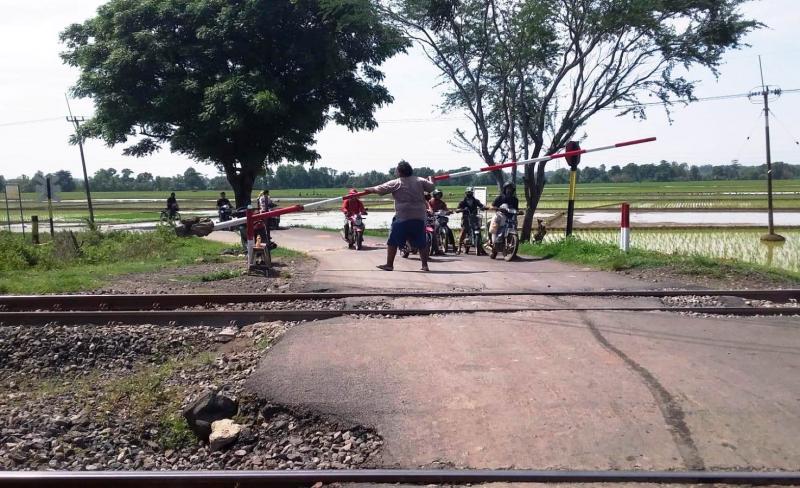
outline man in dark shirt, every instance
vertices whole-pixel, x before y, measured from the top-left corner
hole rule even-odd
[[[501,206],[505,205],[510,209],[517,210],[519,205],[518,199],[515,195],[515,185],[511,181],[504,184],[502,193],[496,197],[492,204],[492,210],[498,210]],[[493,218],[490,228],[490,244],[494,246],[497,230],[505,224],[505,217],[502,213],[498,212]]]
[[[166,202],[167,208],[170,218],[173,218],[179,209],[177,202],[176,195],[173,191],[168,198]]]
[[[231,203],[230,203],[229,199],[226,198],[226,194],[225,192],[221,192],[220,194],[220,198],[217,200],[216,205],[218,209],[219,210],[222,206],[226,205],[230,207],[231,207]]]
[[[465,191],[465,197],[458,205],[458,211],[462,212],[461,231],[459,239],[459,244],[457,250],[457,254],[460,254],[463,243],[467,233],[469,215],[477,215],[479,209],[484,211],[485,207],[482,202],[475,198],[473,187],[467,187]],[[482,255],[486,253],[478,246],[477,251],[478,255]]]
[[[503,187],[503,192],[495,198],[492,205],[492,209],[497,209],[504,204],[505,204],[511,209],[517,210],[519,205],[518,199],[515,195],[515,185],[510,182],[506,182]]]

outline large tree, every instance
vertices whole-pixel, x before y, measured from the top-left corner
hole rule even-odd
[[[420,44],[451,86],[443,104],[446,110],[464,109],[472,124],[471,131],[458,131],[455,140],[477,152],[487,165],[510,159],[528,159],[559,151],[600,110],[619,108],[617,112],[644,118],[646,103],[656,100],[668,107],[671,103],[692,101],[696,82],[687,78],[689,69],[698,65],[716,73],[724,51],[738,47],[744,35],[760,24],[743,17],[738,8],[748,0],[388,0],[387,11],[401,29]],[[545,164],[526,165],[524,176],[527,208],[521,238],[529,239],[533,214],[545,185]]]
[[[81,69],[73,94],[94,99],[95,115],[82,126],[78,137],[98,137],[110,145],[129,143],[123,153],[142,157],[168,144],[171,150],[217,166],[225,173],[235,193],[238,206],[249,203],[254,179],[270,164],[282,161],[309,162],[320,157],[312,148],[315,135],[330,119],[352,130],[373,129],[377,125],[372,112],[393,99],[381,83],[384,74],[377,67],[388,58],[405,49],[407,42],[399,31],[384,22],[371,0],[112,0],[98,9],[96,17],[67,28],[60,37],[68,49],[61,55],[66,63]]]

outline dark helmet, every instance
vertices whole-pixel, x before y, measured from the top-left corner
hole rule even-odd
[[[435,198],[440,198],[443,196],[443,192],[441,190],[437,189],[433,191],[432,196]]]
[[[512,182],[506,182],[503,186],[503,190],[504,192],[509,188],[513,191],[515,191],[516,187],[514,183]]]

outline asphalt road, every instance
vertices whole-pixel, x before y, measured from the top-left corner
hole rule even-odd
[[[386,262],[385,238],[365,238],[365,249],[358,251],[348,249],[338,233],[296,228],[272,233],[272,239],[282,246],[307,252],[319,261],[318,267],[308,291],[421,290],[506,290],[510,289],[527,290],[638,289],[678,286],[674,283],[645,283],[616,274],[564,264],[556,261],[525,257],[509,262],[498,259],[493,261],[488,258],[469,255],[434,257],[430,264],[430,273],[421,272],[419,257],[413,255],[408,259],[397,256],[394,272],[377,271],[376,266]],[[210,238],[239,244],[238,233],[218,231],[211,234]]]
[[[531,312],[511,314],[445,314],[437,316],[354,320],[346,317],[295,326],[271,349],[247,384],[269,401],[373,427],[385,438],[382,465],[399,467],[446,466],[479,468],[594,469],[800,469],[800,321],[794,318],[703,318],[669,313],[635,312]],[[392,273],[376,270],[385,252],[374,239],[375,250],[350,251],[335,234],[306,230],[279,231],[274,237],[281,245],[307,251],[319,261],[319,268],[308,288],[317,290],[414,289],[432,290],[583,289],[641,288],[676,284],[643,283],[612,273],[597,272],[548,261],[491,262],[488,258],[450,257],[432,264],[433,273],[416,272],[419,262],[400,260]],[[475,306],[508,305],[501,297],[489,299],[396,300],[391,306],[448,308],[459,312]],[[578,304],[577,299],[560,299],[561,304]],[[650,298],[629,302],[647,304]]]

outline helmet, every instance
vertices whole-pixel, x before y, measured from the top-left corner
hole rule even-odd
[[[465,190],[465,194],[470,194],[474,193],[474,187],[466,187]]]
[[[440,198],[443,196],[443,192],[441,190],[437,189],[433,191],[432,196],[435,198]]]
[[[503,188],[504,192],[507,188],[511,188],[513,191],[516,188],[514,183],[512,182],[506,182],[503,186]]]
[[[500,207],[499,206],[500,210],[506,211],[510,210],[510,209],[508,205],[504,203]]]

